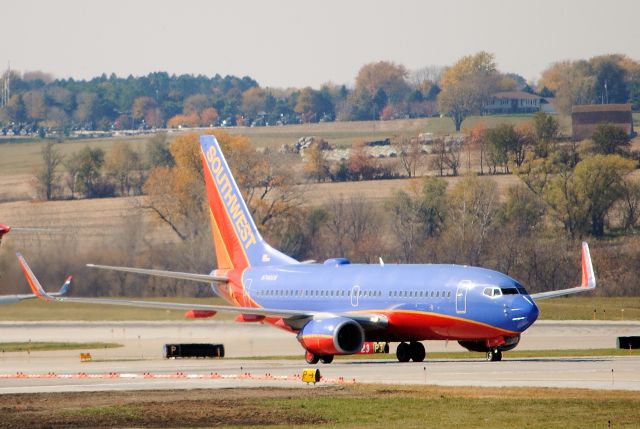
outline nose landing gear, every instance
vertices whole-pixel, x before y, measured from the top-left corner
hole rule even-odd
[[[503,352],[498,349],[494,349],[486,352],[486,360],[489,361],[501,361],[502,359],[502,353]]]

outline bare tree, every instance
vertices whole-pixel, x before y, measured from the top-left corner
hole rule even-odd
[[[394,138],[394,144],[397,148],[399,160],[401,165],[406,172],[408,177],[411,178],[416,176],[416,170],[423,165],[426,155],[422,150],[422,148],[417,138],[414,138],[405,135]]]
[[[62,161],[63,157],[56,148],[53,141],[46,142],[41,151],[43,162],[41,169],[36,173],[36,178],[41,195],[47,200],[52,200],[54,191],[58,177],[56,170]]]

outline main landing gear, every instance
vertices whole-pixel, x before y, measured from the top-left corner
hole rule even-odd
[[[407,362],[412,359],[415,362],[423,362],[426,356],[426,352],[424,347],[422,343],[418,342],[413,342],[407,343],[403,342],[398,345],[396,352],[397,358],[399,362]]]
[[[502,353],[503,352],[498,349],[494,349],[486,352],[486,360],[489,361],[501,361],[502,359]]]
[[[320,361],[324,364],[328,364],[332,362],[334,358],[334,355],[317,355],[309,351],[305,351],[305,359],[308,364],[316,364]]]

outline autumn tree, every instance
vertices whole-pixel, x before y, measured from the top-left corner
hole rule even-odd
[[[54,190],[58,177],[56,170],[63,160],[63,157],[57,149],[53,141],[47,141],[43,147],[41,153],[43,164],[36,174],[36,178],[40,194],[47,200],[51,200],[54,195]]]
[[[242,110],[247,116],[252,117],[256,117],[260,113],[266,110],[267,97],[267,93],[264,89],[257,87],[250,88],[242,94]]]
[[[484,122],[478,121],[480,122],[476,122],[472,128],[465,130],[465,139],[468,151],[474,150],[478,152],[480,156],[480,174],[483,175],[484,173],[484,167],[486,155],[486,126]]]
[[[132,116],[135,120],[140,121],[144,119],[148,111],[156,107],[155,99],[147,96],[142,97],[137,97],[134,101],[132,107]]]
[[[590,233],[595,236],[603,236],[606,215],[614,204],[624,194],[624,183],[626,176],[636,167],[634,162],[623,158],[618,155],[597,155],[586,158],[577,164],[574,170],[564,170],[550,178],[543,189],[544,200],[551,206],[569,234],[573,236]]]
[[[545,213],[546,212],[544,204],[540,197],[534,193],[523,184],[508,187],[505,203],[498,209],[497,218],[498,223],[504,226],[512,226],[517,234],[521,236],[529,234],[539,229]]]
[[[318,182],[324,182],[329,178],[331,173],[330,169],[330,165],[326,157],[326,153],[323,149],[322,144],[312,144],[305,152],[304,172],[307,177]]]
[[[634,178],[627,177],[624,182],[622,189],[621,197],[619,201],[619,210],[622,227],[628,231],[635,229],[638,225],[640,218],[640,181]]]
[[[202,231],[202,226],[207,224],[207,219],[205,207],[204,181],[197,135],[193,134],[185,134],[174,139],[169,148],[172,157],[175,163],[173,167],[165,166],[157,167],[151,171],[144,187],[144,191],[149,196],[148,206],[167,224],[171,227],[182,240],[192,239],[199,234],[207,231]]]
[[[105,160],[105,172],[117,184],[118,190],[120,195],[125,196],[129,195],[133,192],[134,196],[142,192],[142,186],[144,182],[144,178],[142,161],[140,156],[137,152],[133,150],[128,142],[121,141],[115,143],[112,148],[107,154]]]
[[[169,148],[169,144],[166,133],[157,133],[147,141],[145,148],[146,160],[147,165],[151,168],[163,166],[171,167],[175,164]]]
[[[294,109],[294,111],[300,115],[302,122],[318,122],[324,117],[333,117],[335,114],[335,107],[327,94],[321,91],[317,91],[307,87],[302,90],[298,96]]]
[[[606,155],[611,154],[628,155],[628,151],[630,146],[630,140],[628,135],[625,130],[612,124],[599,124],[593,134],[592,138],[595,148],[595,152],[601,154]]]
[[[554,117],[544,112],[537,112],[533,118],[533,130],[534,136],[533,149],[536,156],[539,157],[546,158],[554,150],[553,147],[555,141],[558,137],[559,131],[559,123]]]
[[[440,84],[441,90],[438,96],[438,101],[441,111],[453,119],[456,131],[460,131],[461,125],[467,116],[481,113],[483,106],[498,87],[499,78],[493,54],[485,52],[480,52],[474,55],[466,56],[444,71]]]
[[[101,173],[105,160],[105,152],[99,148],[91,148],[87,146],[69,156],[65,165],[70,166],[73,171],[74,180],[73,181],[74,190],[85,195],[89,198],[104,196],[111,192],[102,185],[107,185],[101,179]]]
[[[531,145],[533,141],[533,133],[531,129],[528,125],[521,125],[517,127],[509,124],[501,124],[494,128],[488,130],[486,134],[488,156],[489,160],[493,167],[494,175],[496,172],[496,167],[499,165],[503,167],[505,173],[509,173],[509,163],[513,162],[518,168],[524,163],[527,150]]]
[[[365,90],[375,97],[377,93],[379,97],[383,94],[389,102],[394,103],[404,100],[410,89],[407,82],[408,72],[404,66],[388,61],[378,61],[380,62],[365,64],[359,71],[356,77],[356,91],[360,91]],[[380,111],[384,106],[382,104]]]
[[[47,107],[45,101],[45,95],[43,91],[39,90],[35,90],[33,91],[29,91],[24,93],[22,97],[25,107],[27,116],[31,121],[36,122],[42,121],[46,119],[46,115]]]

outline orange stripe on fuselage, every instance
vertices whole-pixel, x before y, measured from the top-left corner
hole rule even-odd
[[[227,252],[230,257],[233,267],[219,267],[222,268],[243,268],[249,266],[248,259],[244,249],[231,221],[231,218],[225,207],[222,197],[213,179],[213,175],[207,161],[204,153],[201,148],[201,155],[204,168],[205,183],[209,205],[212,214]],[[215,251],[218,252],[217,246]]]

